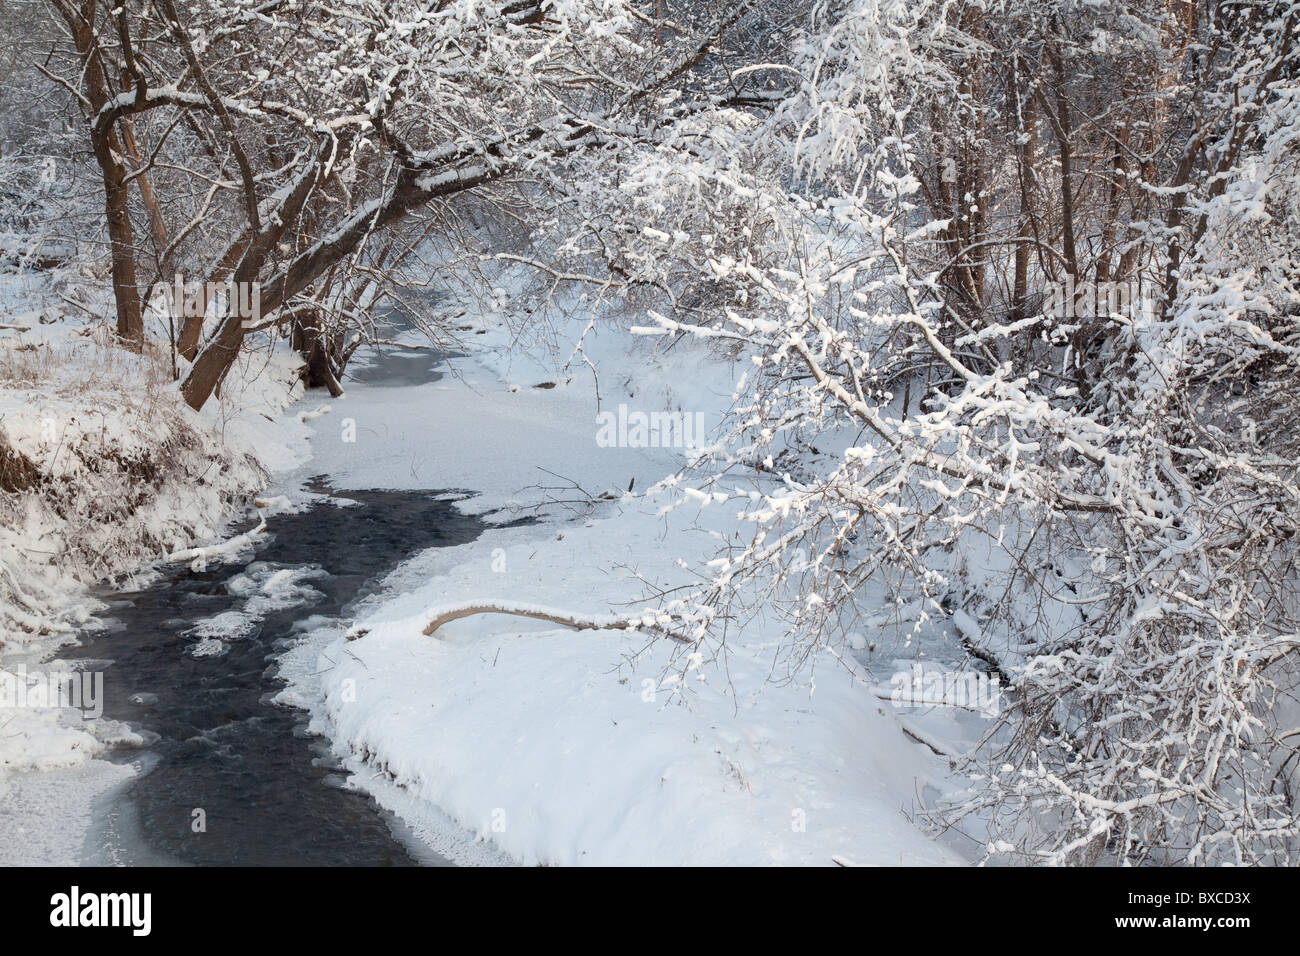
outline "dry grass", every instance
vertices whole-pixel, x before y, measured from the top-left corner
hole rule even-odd
[[[34,487],[40,478],[40,471],[27,457],[13,449],[5,435],[0,431],[0,491],[14,493],[26,491]]]
[[[57,344],[23,341],[22,336],[0,340],[0,387],[32,389],[53,389],[54,393],[65,396],[99,387],[118,387],[127,382],[156,396],[173,385],[168,347],[149,342],[143,354],[135,354],[118,346],[107,327],[86,327],[86,334],[76,336]]]
[[[0,627],[11,636],[33,635],[61,628],[49,619],[68,578],[88,584],[137,570],[176,547],[213,534],[231,512],[264,485],[265,475],[255,461],[230,451],[211,427],[197,420],[181,400],[172,379],[168,348],[152,344],[142,356],[117,347],[108,328],[102,325],[54,342],[22,342],[23,334],[0,340],[0,393],[8,421],[0,420],[0,566]]]

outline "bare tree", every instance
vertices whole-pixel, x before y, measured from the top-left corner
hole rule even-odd
[[[1297,285],[1290,251],[1300,233],[1294,131],[1300,96],[1295,4],[1214,5],[1204,17],[1188,5],[1130,3],[1064,8],[1051,3],[897,5],[856,0],[824,4],[795,64],[799,80],[771,122],[753,130],[718,113],[756,162],[742,170],[734,148],[710,153],[687,141],[658,168],[696,171],[681,187],[730,175],[772,220],[766,246],[746,240],[742,255],[715,255],[690,237],[674,243],[673,203],[647,197],[640,209],[661,236],[660,259],[700,255],[730,302],[709,315],[668,301],[643,332],[723,342],[751,360],[724,443],[662,487],[686,506],[736,500],[753,533],[739,536],[705,568],[691,600],[674,595],[674,619],[700,652],[724,653],[729,628],[759,608],[787,615],[784,663],[795,672],[850,630],[892,619],[918,637],[935,633],[929,622],[955,617],[970,663],[1008,678],[1014,705],[965,764],[975,782],[941,820],[968,827],[994,853],[1015,852],[1032,862],[1295,862],[1297,849],[1295,663],[1300,644],[1296,457]],[[1141,282],[1130,303],[1098,302],[1097,282]],[[799,192],[789,195],[787,162],[801,174]]]
[[[677,29],[662,53],[647,49],[642,42],[659,27],[634,4],[580,3],[557,7],[533,2],[380,4],[363,0],[343,4],[129,2],[112,10],[54,0],[69,40],[63,82],[77,91],[103,178],[121,336],[137,345],[143,332],[129,189],[136,184],[162,268],[193,262],[204,291],[219,283],[260,287],[260,316],[225,313],[203,320],[207,299],[188,302],[176,345],[191,363],[180,384],[187,403],[201,408],[228,371],[250,328],[267,329],[269,319],[291,325],[319,384],[336,387],[341,344],[322,317],[356,298],[405,246],[391,244],[386,234],[467,194],[512,187],[562,156],[570,163],[638,135],[639,116],[650,94],[688,73],[724,29],[743,15],[744,5],[700,29]],[[162,171],[168,179],[166,202],[150,178]]]

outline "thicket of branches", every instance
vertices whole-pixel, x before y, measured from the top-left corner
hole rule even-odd
[[[641,4],[604,0],[379,3],[356,0],[327,5],[293,0],[138,0],[113,7],[98,1],[51,0],[41,26],[47,47],[35,70],[79,117],[101,190],[119,338],[137,350],[143,341],[152,292],[179,274],[202,290],[170,308],[170,334],[182,363],[181,389],[187,403],[200,408],[217,387],[251,332],[288,330],[308,363],[308,383],[338,389],[337,376],[393,278],[426,241],[451,233],[466,202],[518,216],[531,209],[555,172],[579,164],[608,164],[623,144],[655,126],[645,112],[649,95],[691,71],[739,12],[676,21],[654,20]],[[222,283],[260,290],[259,315],[242,314],[207,293]]]
[[[726,442],[671,484],[691,486],[689,501],[738,502],[754,531],[705,571],[697,594],[670,607],[715,649],[746,607],[784,608],[792,667],[847,628],[873,625],[883,597],[917,628],[960,609],[979,622],[963,636],[975,664],[1009,680],[1014,705],[966,762],[973,787],[940,816],[998,849],[1041,862],[1295,862],[1297,849],[1296,550],[1300,519],[1296,422],[1300,300],[1296,254],[1300,230],[1300,56],[1295,3],[907,3],[855,0],[815,5],[805,40],[784,68],[789,92],[753,133],[749,115],[728,126],[750,149],[721,151],[714,179],[750,157],[750,209],[767,202],[783,227],[729,255],[704,254],[731,301],[709,315],[664,311],[645,332],[723,340],[753,360]],[[1092,285],[1114,281],[1138,289],[1129,308],[1090,304]],[[657,161],[661,184],[683,168],[675,156]]]

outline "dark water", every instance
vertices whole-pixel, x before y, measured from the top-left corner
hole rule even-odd
[[[351,363],[346,372],[346,380],[385,387],[396,387],[420,385],[439,380],[444,376],[437,366],[443,364],[450,355],[426,350],[409,351],[401,349],[379,347],[371,360]]]
[[[335,617],[375,588],[379,577],[421,549],[470,542],[484,529],[480,520],[458,513],[450,502],[434,500],[435,492],[347,491],[336,496],[356,503],[347,508],[325,502],[302,514],[273,516],[253,557],[196,571],[176,566],[143,591],[110,595],[109,628],[63,656],[91,660],[104,671],[105,714],[156,735],[141,752],[121,754],[152,767],[133,782],[112,809],[114,829],[143,844],[110,858],[198,865],[409,865],[417,862],[393,830],[401,827],[376,808],[368,797],[343,787],[324,743],[305,734],[305,713],[269,702],[281,686],[273,660],[301,631],[294,626],[314,615]],[[291,606],[270,609],[224,643],[224,654],[195,658],[193,628],[224,612],[247,611],[267,578],[283,568],[315,573],[297,578]],[[195,809],[205,812],[206,832],[194,833]],[[444,862],[422,856],[418,863]]]
[[[407,348],[390,345],[376,345],[359,352],[346,368],[344,383],[354,382],[383,387],[402,387],[422,385],[442,380],[447,360],[461,357],[464,353],[445,348],[433,349],[427,347]],[[392,309],[377,320],[376,330],[382,338],[397,339],[406,333],[418,330],[418,325],[401,309]],[[435,295],[427,297],[428,305],[437,305],[441,297]]]

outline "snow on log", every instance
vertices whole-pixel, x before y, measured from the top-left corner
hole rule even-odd
[[[596,615],[575,613],[547,606],[510,602],[477,600],[433,608],[427,614],[429,619],[421,633],[432,637],[443,625],[456,620],[482,614],[498,614],[542,621],[577,630],[643,630],[654,631],[675,640],[690,643],[689,639],[668,629],[668,625],[679,618],[673,615],[656,612],[647,612],[640,616],[628,617],[611,614]],[[356,640],[368,633],[364,629],[347,634],[347,640]]]
[[[266,518],[263,513],[257,526],[224,542],[209,546],[191,548],[172,552],[165,557],[164,561],[168,563],[191,561],[200,559],[207,561],[223,555],[236,553],[245,547],[251,545],[254,538],[266,530]]]

